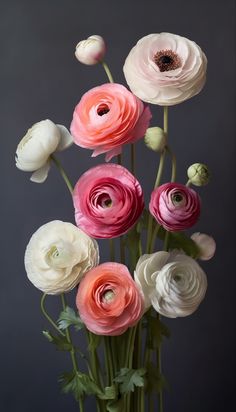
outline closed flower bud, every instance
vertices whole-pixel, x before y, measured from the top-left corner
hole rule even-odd
[[[190,237],[196,243],[199,248],[200,252],[200,254],[198,258],[201,260],[209,260],[214,256],[216,248],[216,243],[214,239],[210,236],[206,234],[197,232]]]
[[[188,168],[187,173],[189,179],[192,184],[196,186],[203,186],[209,183],[210,174],[207,166],[203,164],[199,163],[195,163]]]
[[[76,48],[75,55],[78,60],[82,63],[88,65],[92,65],[96,64],[103,59],[105,52],[105,43],[102,37],[98,35],[93,35],[88,38],[88,39],[80,41],[77,45]]]
[[[154,151],[159,152],[163,150],[165,146],[167,141],[167,137],[162,128],[158,127],[152,127],[147,129],[144,139],[145,143],[149,149],[153,150]]]

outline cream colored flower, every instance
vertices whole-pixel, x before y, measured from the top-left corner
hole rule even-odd
[[[87,271],[99,264],[99,252],[97,242],[91,238],[71,223],[56,220],[48,223],[40,227],[32,236],[27,246],[25,254],[25,266],[28,278],[33,283],[35,287],[48,294],[58,294],[69,291],[77,285]]]
[[[161,33],[159,34],[150,34],[140,39],[130,52],[124,64],[124,74],[127,82],[132,92],[142,100],[149,103],[167,106],[178,104],[186,100],[199,93],[205,84],[206,76],[207,60],[205,55],[196,43],[186,38],[170,33]]]
[[[196,310],[205,295],[207,287],[207,279],[205,274],[196,261],[190,257],[176,252],[172,253],[166,252],[156,252],[156,253],[141,256],[137,264],[134,277],[144,296],[146,309],[152,305],[157,312],[164,316],[171,318],[188,316]]]
[[[196,243],[199,248],[200,252],[200,254],[198,258],[202,260],[209,260],[214,256],[216,248],[216,243],[214,239],[210,236],[206,234],[198,232],[195,232],[191,237],[192,240]]]
[[[98,35],[93,35],[89,37],[88,38],[88,39],[80,41],[77,45],[76,48],[75,55],[78,60],[82,63],[88,65],[92,65],[96,64],[103,59],[105,52],[106,46],[105,48],[105,43],[102,37]]]
[[[32,182],[42,183],[46,180],[50,167],[50,155],[56,151],[61,151],[73,144],[73,140],[68,130],[62,125],[55,125],[52,121],[47,119],[34,124],[27,132],[18,145],[16,152],[16,167],[24,171],[34,172],[31,177]]]

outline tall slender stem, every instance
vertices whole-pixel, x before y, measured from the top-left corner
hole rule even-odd
[[[63,167],[58,159],[53,155],[51,155],[51,158],[55,164],[59,171],[67,186],[71,194],[73,194],[73,187]]]
[[[59,333],[63,336],[65,336],[65,335],[58,327],[51,317],[50,317],[45,308],[45,305],[44,305],[47,294],[45,293],[44,293],[41,299],[40,305],[41,309],[42,312],[51,325],[56,329],[58,333]]]
[[[172,151],[168,145],[167,148],[166,147],[168,153],[170,154],[172,162],[172,167],[171,182],[174,182],[176,179],[176,170],[177,166],[176,163],[176,157],[174,153]]]
[[[70,350],[71,358],[73,366],[74,372],[78,373],[78,368],[77,361],[74,348],[72,344],[72,340],[70,335],[69,328],[66,328],[65,333],[66,331],[66,336],[68,343],[70,343],[72,345],[72,349]],[[63,294],[62,292],[61,297],[62,302],[63,310],[65,310],[67,305],[66,304],[66,299],[64,293]]]
[[[114,81],[110,70],[107,64],[103,61],[101,63],[105,71],[110,83],[114,83]]]

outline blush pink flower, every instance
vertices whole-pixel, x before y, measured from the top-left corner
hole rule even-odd
[[[97,238],[110,238],[117,237],[127,232],[136,222],[142,213],[144,206],[143,194],[141,186],[134,176],[125,168],[112,162],[111,164],[104,164],[93,167],[83,174],[78,181],[74,189],[73,198],[75,210],[75,218],[77,226],[92,237]]]
[[[73,118],[71,125],[71,132],[75,142],[78,146],[94,150],[92,155],[93,157],[106,152],[106,161],[108,161],[113,157],[121,153],[123,144],[133,143],[144,136],[150,120],[152,116],[149,107],[144,105],[141,101],[123,86],[119,84],[109,83],[94,88],[84,94],[74,111]]]
[[[120,335],[125,332],[128,328],[134,326],[139,320],[143,313],[144,303],[143,298],[136,284],[132,278],[126,266],[122,264],[113,262],[108,262],[98,266],[88,272],[80,283],[76,299],[76,304],[82,320],[85,324],[88,330],[98,335],[108,335],[113,336]]]
[[[151,213],[160,224],[168,231],[180,231],[188,228],[194,225],[198,219],[200,214],[200,197],[194,190],[181,184],[175,183],[166,183],[155,189],[152,193],[149,208]]]

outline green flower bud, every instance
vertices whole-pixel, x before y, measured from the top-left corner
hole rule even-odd
[[[210,178],[210,174],[207,166],[203,164],[199,163],[194,163],[196,164],[193,164],[188,168],[187,173],[189,179],[192,184],[196,186],[203,186],[207,184],[208,184]]]
[[[162,151],[164,148],[167,142],[167,137],[162,128],[158,127],[152,127],[147,129],[144,139],[145,143],[146,144],[148,148],[157,152]]]

